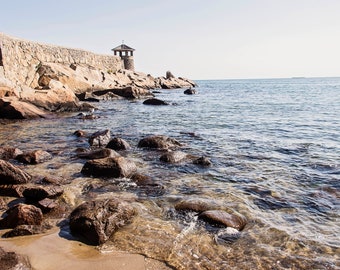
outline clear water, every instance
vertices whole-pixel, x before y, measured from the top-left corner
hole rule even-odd
[[[27,168],[32,174],[64,176],[72,181],[66,187],[69,201],[75,205],[89,198],[103,198],[117,196],[130,200],[139,213],[132,224],[119,231],[101,249],[106,252],[112,247],[143,254],[165,262],[176,269],[338,269],[340,265],[339,209],[340,183],[340,78],[303,78],[297,79],[241,80],[198,81],[197,95],[184,95],[182,90],[162,90],[156,97],[170,102],[172,106],[145,106],[140,99],[134,102],[123,100],[99,103],[96,113],[101,118],[83,121],[72,115],[63,115],[60,119],[18,122],[1,126],[0,146],[15,146],[23,150],[45,149],[55,154],[53,161]],[[113,135],[125,138],[134,148],[123,154],[136,162],[139,172],[150,176],[164,187],[162,193],[143,191],[128,179],[110,180],[86,178],[79,173],[84,161],[74,158],[74,150],[78,147],[88,147],[87,140],[74,137],[72,133],[79,129],[92,133],[99,130],[110,129]],[[185,218],[176,215],[173,209],[175,202],[190,197],[213,200],[228,209],[243,214],[249,222],[236,242],[230,244],[215,241],[218,232],[210,231],[199,223],[194,216]],[[209,157],[214,165],[208,168],[201,168],[189,163],[170,165],[159,162],[159,152],[151,152],[137,148],[138,141],[146,135],[161,134],[175,138],[184,144],[183,151],[195,155]],[[86,187],[93,182],[101,184],[104,188],[90,191]]]

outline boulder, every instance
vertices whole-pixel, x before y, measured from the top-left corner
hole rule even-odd
[[[124,139],[118,138],[113,138],[106,146],[106,148],[112,149],[116,151],[125,150],[131,149],[131,147],[128,142],[127,143]]]
[[[178,211],[191,211],[201,213],[205,211],[217,209],[221,207],[216,203],[210,200],[197,198],[188,198],[190,199],[186,199],[179,202],[175,205],[175,209]]]
[[[106,146],[109,142],[111,138],[111,134],[110,130],[102,130],[104,131],[100,131],[96,132],[90,136],[89,140],[89,144],[92,146],[97,146],[101,147],[102,146]]]
[[[44,198],[36,203],[35,205],[42,210],[43,213],[47,213],[58,208],[59,204],[55,201],[49,198]]]
[[[168,105],[170,104],[162,100],[155,98],[149,98],[151,99],[147,99],[142,103],[145,105]]]
[[[182,161],[187,158],[188,155],[186,153],[179,151],[171,151],[164,154],[160,157],[160,161],[162,161],[168,163],[177,163]]]
[[[137,147],[144,148],[163,149],[175,148],[176,147],[181,146],[181,143],[174,139],[166,136],[160,135],[152,135],[154,136],[149,136],[140,140]]]
[[[31,270],[32,268],[30,264],[28,259],[26,257],[19,255],[14,252],[7,252],[2,248],[0,246],[0,269],[5,270]]]
[[[50,116],[44,111],[40,109],[34,105],[27,102],[21,101],[16,97],[5,97],[0,99],[0,118],[13,119],[24,119],[45,118]]]
[[[113,178],[124,177],[128,177],[132,175],[132,174],[136,172],[137,168],[134,162],[124,158],[125,157],[112,157],[101,159],[91,160],[87,161],[83,167],[81,172],[86,175],[94,176],[115,177]]]
[[[4,218],[0,221],[0,228],[14,228],[18,226],[19,225],[41,225],[43,217],[42,211],[38,208],[32,205],[24,204],[19,204],[14,206],[6,211],[5,214]]]
[[[23,197],[23,194],[22,194],[26,187],[26,186],[22,184],[18,185],[14,184],[10,184],[6,185],[0,185],[0,196],[19,197]]]
[[[2,160],[0,160],[0,183],[1,185],[6,184],[23,184],[27,183],[31,180],[31,176],[30,175],[19,168],[6,161]]]
[[[86,137],[86,132],[81,130],[78,130],[74,132],[73,135],[77,136],[78,137]]]
[[[140,87],[132,86],[127,86],[129,87],[121,88],[111,89],[96,91],[92,92],[97,96],[101,96],[106,94],[110,92],[121,97],[123,97],[127,99],[132,99],[150,97],[154,95],[148,90]]]
[[[77,156],[77,157],[85,159],[100,159],[110,157],[117,157],[121,155],[112,149],[105,148],[103,149],[99,149],[87,152],[78,153]]]
[[[231,227],[236,229],[240,231],[244,228],[247,223],[247,221],[245,217],[239,214],[230,214],[225,211],[221,210],[207,210],[209,211],[205,211],[199,215],[199,218],[207,221],[214,224],[223,225],[227,227]]]
[[[23,153],[20,149],[11,147],[0,147],[0,159],[6,160],[13,159],[14,159],[19,155]]]
[[[48,160],[52,159],[52,155],[49,153],[43,150],[34,150],[36,151],[28,152],[24,153],[17,156],[16,159],[17,160],[25,164],[35,164],[42,163]]]
[[[184,92],[184,94],[188,95],[192,95],[196,94],[196,90],[194,89],[188,88],[190,89],[186,89]]]
[[[105,243],[116,230],[125,225],[131,222],[132,217],[135,215],[135,211],[131,204],[117,199],[110,199],[102,201],[95,201],[85,202],[71,212],[69,222],[71,233],[76,236],[80,236],[85,243],[92,245],[99,245]]]
[[[61,186],[53,185],[45,186],[33,185],[35,186],[27,187],[25,189],[22,193],[24,197],[30,201],[38,201],[42,200],[46,198],[55,198],[63,194],[64,190]]]

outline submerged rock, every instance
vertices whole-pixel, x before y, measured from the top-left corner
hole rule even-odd
[[[200,218],[209,222],[215,224],[223,225],[227,227],[231,227],[236,229],[240,231],[244,228],[247,222],[245,217],[240,215],[241,214],[230,214],[222,210],[207,210],[209,211],[205,211],[199,215],[199,219]]]
[[[188,95],[192,95],[196,94],[196,90],[194,89],[188,88],[190,89],[186,89],[184,92],[184,94]]]
[[[196,159],[193,161],[194,164],[206,167],[208,167],[212,165],[211,161],[207,158],[205,157],[201,157]]]
[[[166,137],[168,136],[158,135],[153,135],[155,136],[151,136],[141,139],[138,144],[138,147],[143,148],[163,149],[167,149],[176,147],[181,146],[181,143],[180,143],[176,140],[172,138]]]
[[[35,164],[42,163],[48,160],[52,159],[52,155],[49,153],[45,151],[41,150],[36,150],[34,151],[21,154],[16,157],[16,160],[25,164]]]
[[[162,161],[168,163],[177,163],[182,161],[187,158],[188,155],[186,153],[179,151],[172,151],[164,154],[160,157],[160,161]]]
[[[127,202],[116,199],[108,199],[110,200],[98,201],[93,201],[84,203],[76,208],[70,215],[70,229],[72,234],[76,236],[80,236],[85,243],[93,245],[99,245],[105,243],[116,230],[125,225],[131,222],[132,218],[136,213],[133,207]]]
[[[43,217],[42,211],[38,208],[32,205],[24,204],[18,204],[11,208],[6,211],[5,214],[4,218],[0,221],[0,227],[3,228],[14,228],[18,226],[19,225],[41,225]]]
[[[0,184],[23,184],[27,183],[31,180],[31,176],[27,173],[19,168],[6,161],[2,160],[0,160]]]
[[[5,238],[10,238],[20,236],[32,235],[44,233],[49,229],[51,228],[47,226],[37,225],[20,225],[5,233],[2,237]]]
[[[120,157],[107,158],[92,160],[87,161],[83,167],[81,172],[86,175],[94,176],[115,177],[115,178],[122,177],[128,177],[135,173],[137,169],[135,163],[125,158],[120,156]]]

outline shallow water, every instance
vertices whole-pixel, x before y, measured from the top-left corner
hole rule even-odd
[[[96,113],[100,118],[93,120],[80,120],[72,114],[56,119],[18,122],[1,126],[0,146],[14,146],[24,150],[44,149],[51,152],[54,157],[51,161],[35,166],[26,166],[25,169],[33,174],[62,176],[71,182],[65,186],[65,200],[74,205],[90,198],[120,197],[130,200],[139,213],[132,223],[115,234],[110,241],[101,247],[103,252],[115,248],[141,254],[160,260],[177,269],[336,269],[340,267],[339,209],[340,151],[340,78],[317,78],[311,79],[234,80],[214,81],[199,81],[198,95],[188,96],[183,94],[183,90],[163,90],[156,97],[171,102],[171,106],[146,106],[140,101],[130,101],[122,100],[95,104],[99,109]],[[113,135],[127,140],[134,148],[122,154],[136,162],[139,172],[147,175],[163,186],[162,190],[145,190],[128,179],[98,179],[81,176],[80,171],[85,161],[74,157],[74,150],[79,147],[88,147],[87,140],[71,135],[79,129],[92,133],[99,130],[110,129]],[[225,242],[220,236],[224,233],[222,228],[209,228],[195,216],[183,217],[174,210],[174,204],[182,199],[192,197],[212,200],[231,212],[241,213],[249,222],[238,239],[232,243]],[[146,135],[161,134],[175,138],[184,144],[181,150],[193,155],[210,157],[213,165],[207,169],[189,163],[169,165],[159,161],[160,152],[137,149],[138,141]],[[94,181],[99,188],[91,188]]]

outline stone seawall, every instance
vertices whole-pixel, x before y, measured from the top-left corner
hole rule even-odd
[[[119,57],[112,55],[101,55],[90,52],[84,50],[67,48],[63,47],[43,44],[16,38],[10,37],[0,32],[0,47],[3,69],[2,75],[19,86],[25,85],[28,86],[34,81],[37,70],[42,63],[58,63],[67,65],[74,64],[84,64],[99,70],[115,72],[123,67],[122,61]]]

